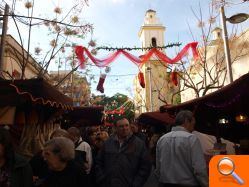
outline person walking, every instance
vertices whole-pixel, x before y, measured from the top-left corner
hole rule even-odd
[[[195,135],[191,133],[194,129],[195,123],[195,119],[191,111],[184,110],[179,112],[176,116],[175,121],[175,125],[170,132],[164,135],[158,140],[156,150],[156,168],[155,173],[159,180],[159,187],[171,187],[175,186],[180,187],[195,187],[199,186],[204,187],[208,187],[208,179],[206,165],[203,152],[200,143],[198,139]]]
[[[98,186],[107,187],[142,187],[146,181],[150,173],[151,169],[151,165],[149,155],[146,147],[144,142],[134,135],[132,133],[129,121],[125,118],[116,121],[116,134],[105,141],[96,159],[96,179]]]

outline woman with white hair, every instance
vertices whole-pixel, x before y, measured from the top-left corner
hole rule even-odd
[[[46,162],[47,162],[49,170],[48,176],[41,182],[40,186],[45,187],[78,187],[82,187],[87,186],[87,181],[83,172],[73,161],[74,157],[75,157],[74,144],[70,139],[63,137],[57,137],[52,139],[47,142],[46,143],[43,150],[43,157]]]
[[[30,162],[31,168],[32,166],[33,176],[33,182],[36,187],[37,185],[35,184],[40,184],[41,181],[44,181],[44,177],[45,179],[48,175],[48,171],[49,172],[47,163],[44,160],[42,154],[42,149],[41,151],[37,153],[31,158]],[[66,130],[62,129],[57,129],[51,134],[50,139],[52,139],[57,137],[61,137],[70,138],[70,137],[69,133]]]

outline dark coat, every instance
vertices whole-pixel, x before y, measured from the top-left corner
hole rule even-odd
[[[10,181],[11,187],[31,187],[32,185],[32,170],[27,160],[20,156],[21,155],[15,154],[10,176]]]
[[[121,147],[120,146],[118,140],[114,137],[109,138],[104,144],[98,155],[96,159],[96,178],[97,182],[100,186],[117,187],[142,187],[146,181],[150,173],[151,165],[148,152],[144,142],[135,136],[133,135],[123,143]]]
[[[29,162],[31,166],[33,172],[33,176],[35,176],[39,178],[40,179],[41,179],[46,177],[49,170],[48,171],[48,167],[47,164],[42,156],[42,151],[39,152],[32,157]]]
[[[74,187],[89,186],[87,177],[85,172],[82,168],[83,162],[80,168],[81,161],[80,163],[81,159],[80,157],[78,161],[76,157],[73,161],[69,161],[67,166],[64,170],[60,172],[56,172],[50,171],[47,164],[44,160],[41,153],[37,153],[30,161],[30,163],[33,170],[33,175],[39,178],[34,182],[34,186],[38,186],[41,187],[45,186],[52,187],[68,187],[66,186]],[[83,155],[82,157],[82,153],[77,153],[77,151],[75,156],[81,156],[84,160],[85,156]]]
[[[77,166],[74,161],[69,161],[67,164],[66,168],[63,169],[65,170],[59,171],[49,171],[48,176],[44,179],[39,181],[36,185],[36,186],[43,187],[85,187],[89,186],[88,181],[85,174],[82,169]]]

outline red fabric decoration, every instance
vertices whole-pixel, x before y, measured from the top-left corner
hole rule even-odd
[[[19,79],[21,75],[16,69],[12,72],[12,77],[15,79]]]
[[[177,72],[176,71],[172,71],[171,74],[171,80],[176,87],[178,84]]]
[[[138,66],[140,66],[140,67],[150,59],[152,55],[157,55],[158,59],[165,63],[173,64],[179,61],[187,54],[189,49],[193,50],[192,51],[193,57],[196,59],[198,56],[197,47],[198,43],[197,42],[193,42],[188,44],[179,52],[175,58],[171,59],[164,54],[164,53],[159,50],[155,48],[153,48],[141,57],[141,59],[123,50],[118,50],[115,52],[111,54],[107,58],[103,59],[98,59],[93,56],[92,55],[87,49],[87,48],[80,46],[76,46],[75,49],[76,54],[81,64],[86,61],[84,55],[86,54],[89,58],[96,66],[101,67],[105,67],[109,65],[112,61],[113,62],[121,53]]]
[[[105,81],[106,75],[107,74],[101,74],[99,80],[97,87],[97,91],[101,91],[99,92],[104,93],[104,87],[103,86]]]
[[[145,88],[145,84],[144,75],[142,72],[139,72],[138,75],[138,79],[141,87],[144,88]]]
[[[85,68],[85,61],[84,52],[84,48],[82,46],[78,46],[75,48],[75,52],[80,64],[80,68],[83,69]]]

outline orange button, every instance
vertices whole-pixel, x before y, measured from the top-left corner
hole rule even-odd
[[[235,167],[234,163],[229,157],[225,157],[221,159],[218,163],[217,167],[219,172],[224,175],[228,175],[232,174],[233,170],[234,172]]]
[[[249,177],[248,172],[249,164],[249,155],[216,155],[210,160],[209,165],[209,186],[212,187],[234,187],[238,186],[249,187]]]

